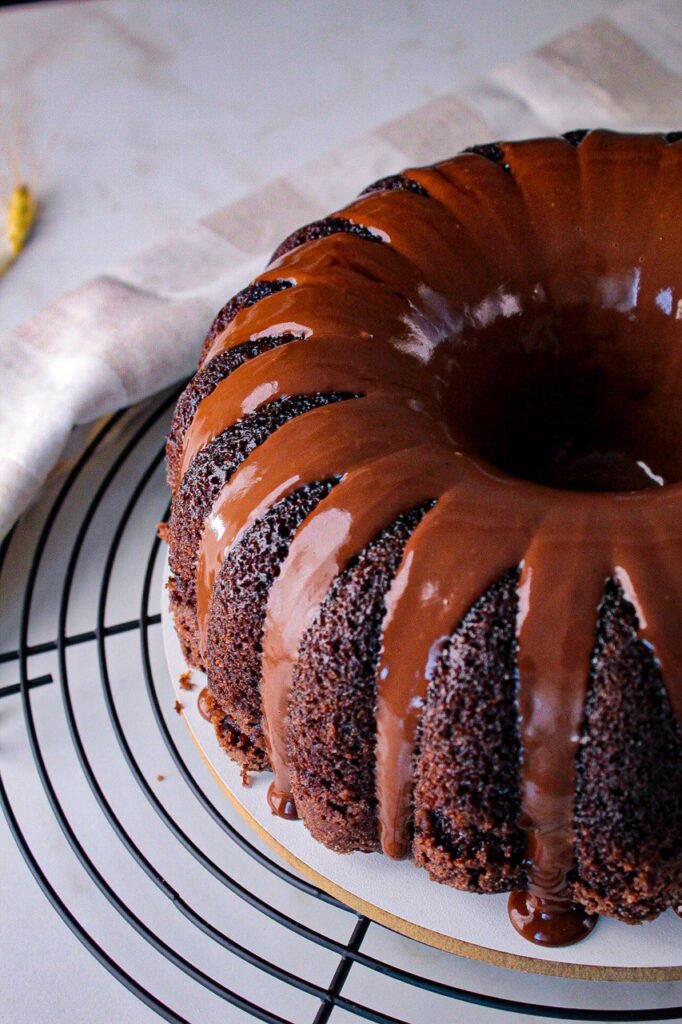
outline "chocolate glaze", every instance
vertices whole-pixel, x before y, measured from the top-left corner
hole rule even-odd
[[[587,937],[596,925],[599,916],[587,913],[584,907],[571,903],[566,899],[548,898],[521,891],[511,892],[508,902],[509,917],[513,926],[522,937],[535,944],[553,947],[571,945]]]
[[[292,282],[285,280],[255,281],[232,297],[218,313],[214,319],[204,343],[204,353],[208,348],[215,337],[224,330],[239,311],[255,304],[267,295],[291,286]]]
[[[202,688],[197,697],[197,706],[201,717],[210,722],[212,721],[211,699],[212,700],[210,692],[207,686]]]
[[[678,264],[682,233],[678,212],[682,173],[682,147],[657,136],[629,136],[597,131],[575,140],[549,139],[496,145],[494,155],[481,150],[405,174],[422,188],[371,191],[334,216],[333,224],[359,225],[358,231],[303,233],[258,280],[292,283],[238,313],[212,340],[204,360],[261,335],[295,334],[298,340],[244,363],[204,398],[184,439],[183,473],[197,451],[239,417],[282,395],[334,390],[355,392],[363,397],[304,413],[279,429],[249,455],[220,492],[204,530],[197,570],[198,620],[204,643],[213,587],[227,549],[269,506],[305,483],[340,475],[341,481],[300,526],[271,591],[264,630],[262,694],[265,736],[275,776],[268,800],[275,813],[295,814],[287,763],[287,709],[293,669],[302,640],[335,576],[396,516],[422,502],[436,500],[410,538],[387,598],[378,681],[376,774],[381,846],[393,858],[409,854],[414,751],[420,715],[436,653],[478,597],[508,570],[519,565],[518,700],[522,754],[520,824],[527,834],[528,893],[515,893],[509,903],[513,924],[530,941],[554,945],[578,940],[595,922],[566,897],[567,876],[573,865],[572,821],[575,769],[598,608],[607,579],[615,575],[638,614],[642,638],[651,644],[661,664],[672,708],[682,721],[682,483],[682,310]]]
[[[274,784],[269,785],[267,796],[268,803],[274,815],[291,820],[298,820],[298,815],[294,799],[291,793],[279,793]]]

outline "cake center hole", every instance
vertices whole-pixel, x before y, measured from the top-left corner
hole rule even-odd
[[[682,480],[682,395],[680,391],[680,337],[672,344],[673,332],[665,322],[658,326],[668,337],[647,335],[642,324],[615,312],[572,309],[563,314],[552,312],[512,318],[472,337],[460,339],[451,368],[454,390],[452,402],[455,427],[465,431],[476,450],[490,462],[513,476],[564,490],[618,492],[665,486]]]
[[[585,491],[627,491],[662,486],[674,481],[671,474],[672,467],[664,452],[657,450],[637,435],[638,408],[648,397],[633,390],[617,396],[608,393],[608,383],[600,372],[573,373],[566,368],[557,374],[552,373],[529,379],[506,405],[506,416],[497,419],[495,433],[482,448],[482,453],[492,462],[512,475],[559,489]]]

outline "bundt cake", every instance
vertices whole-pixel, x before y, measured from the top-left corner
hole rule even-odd
[[[272,770],[272,811],[302,820],[316,839],[338,852],[382,850],[392,858],[409,856],[439,882],[482,893],[510,892],[510,920],[531,941],[559,946],[585,936],[599,913],[638,923],[682,903],[682,269],[682,132],[664,136],[579,131],[560,137],[473,147],[450,160],[380,180],[344,209],[295,232],[278,247],[266,271],[221,309],[205,342],[198,370],[178,401],[168,439],[170,602],[186,659],[207,672],[207,709],[225,751],[248,771]]]

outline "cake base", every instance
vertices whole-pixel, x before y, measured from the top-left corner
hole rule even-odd
[[[501,967],[582,980],[662,982],[682,980],[682,921],[670,910],[653,922],[632,927],[603,917],[591,935],[578,945],[554,949],[533,947],[516,933],[507,919],[507,895],[481,895],[462,892],[430,881],[426,872],[407,861],[393,861],[381,854],[336,854],[314,841],[302,823],[273,816],[266,799],[271,773],[250,774],[248,786],[242,783],[241,768],[224,755],[211,724],[200,715],[197,699],[206,682],[204,674],[187,666],[172,622],[165,587],[168,571],[166,566],[161,607],[164,646],[175,698],[202,758],[232,805],[255,832],[287,863],[309,881],[375,922],[431,946]],[[179,678],[189,671],[193,688],[182,688]]]

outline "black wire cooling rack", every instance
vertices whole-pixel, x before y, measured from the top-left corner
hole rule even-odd
[[[224,803],[172,710],[172,693],[158,633],[162,552],[153,526],[167,514],[162,445],[175,392],[136,411],[119,412],[100,429],[64,480],[8,537],[0,550],[0,573],[5,607],[17,610],[6,627],[16,639],[0,655],[0,667],[16,674],[0,691],[0,700],[21,702],[27,762],[63,839],[57,854],[24,826],[25,803],[7,758],[0,755],[0,800],[12,835],[41,891],[76,937],[107,971],[162,1019],[178,1024],[254,1018],[276,1024],[321,1024],[361,1019],[387,1024],[454,1020],[502,1022],[511,1014],[563,1020],[616,1021],[674,1020],[682,1016],[682,1007],[644,1005],[631,994],[647,987],[612,985],[606,1001],[603,986],[519,975],[437,952],[375,925],[274,861]],[[109,929],[94,925],[69,890],[53,879],[60,862],[77,867],[119,920]],[[123,922],[124,946],[137,940],[141,953],[126,957],[114,937]],[[670,985],[656,1000],[679,999],[679,988]],[[154,773],[152,759],[163,765],[168,775]]]

